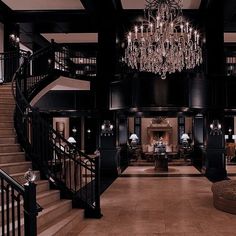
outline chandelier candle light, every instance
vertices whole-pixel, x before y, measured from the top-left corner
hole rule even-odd
[[[177,71],[181,72],[184,68],[191,69],[202,63],[202,51],[200,45],[200,35],[198,31],[192,27],[188,21],[183,16],[181,8],[181,0],[146,0],[146,4],[144,12],[144,19],[139,25],[135,25],[133,31],[130,31],[127,36],[127,46],[125,50],[124,62],[133,69],[160,74],[161,78],[165,79],[167,73],[171,74]]]

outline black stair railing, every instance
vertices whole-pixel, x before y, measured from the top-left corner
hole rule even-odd
[[[76,146],[71,144],[52,128],[48,121],[41,116],[39,110],[31,106],[29,102],[32,98],[33,91],[45,80],[50,80],[50,76],[54,76],[55,70],[55,52],[58,52],[58,47],[53,46],[44,49],[36,53],[25,59],[14,75],[12,83],[13,93],[16,101],[15,118],[15,128],[17,133],[18,139],[24,150],[28,159],[32,161],[33,167],[40,170],[42,176],[50,180],[52,184],[61,190],[63,196],[72,199],[74,207],[81,207],[85,208],[85,215],[89,217],[101,218],[100,201],[100,160],[99,155],[93,158],[80,151]],[[45,66],[41,72],[33,69],[39,63]],[[61,67],[56,69],[65,68],[64,63],[60,63]]]
[[[27,52],[22,50],[18,50],[20,51],[14,51],[10,52],[0,53],[0,83],[4,83],[11,82],[14,74],[23,60],[23,58],[27,56]]]
[[[29,182],[24,185],[23,186],[13,179],[7,173],[0,169],[0,194],[1,210],[0,235],[14,235],[37,236],[37,215],[42,209],[36,202],[36,184]]]

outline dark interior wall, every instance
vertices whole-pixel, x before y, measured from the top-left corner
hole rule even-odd
[[[63,110],[61,109],[70,110],[91,109],[94,107],[94,98],[93,94],[89,91],[64,91],[60,90],[56,91],[56,90],[52,91],[52,90],[47,93],[41,98],[39,100],[35,105],[37,107],[44,110]]]
[[[123,80],[111,83],[110,94],[110,108],[115,110],[116,109],[121,109],[133,107],[160,107],[164,106],[169,107],[184,107],[189,105],[189,101],[188,94],[189,88],[187,75],[183,73],[178,73],[174,75],[170,75],[166,80],[161,80],[158,76],[154,76],[148,73],[141,73],[139,74],[134,74],[126,77]]]
[[[204,108],[207,106],[208,96],[208,88],[209,84],[207,80],[203,78],[202,78],[198,75],[195,77],[190,79],[189,82],[189,107],[194,108]]]

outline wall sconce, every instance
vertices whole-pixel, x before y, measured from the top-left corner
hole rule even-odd
[[[12,35],[9,35],[10,42],[13,46],[17,47],[15,46],[19,46],[20,39],[19,38],[19,37],[14,34],[10,34]]]
[[[75,135],[77,131],[77,130],[74,126],[72,129],[73,135]]]
[[[101,126],[101,136],[112,136],[113,134],[113,126],[109,120],[104,120],[103,124]]]
[[[210,135],[221,135],[222,134],[221,127],[222,127],[220,123],[219,124],[219,120],[213,120],[213,121],[210,125],[210,130],[211,128]]]

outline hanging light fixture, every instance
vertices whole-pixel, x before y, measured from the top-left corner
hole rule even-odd
[[[132,32],[131,30],[127,36],[127,46],[125,50],[125,55],[123,59],[126,64],[133,69],[160,74],[161,78],[165,79],[167,73],[171,74],[177,71],[181,72],[184,68],[191,69],[202,63],[202,51],[200,45],[200,35],[198,31],[192,27],[188,21],[183,16],[181,8],[181,0],[146,0],[146,3],[144,11],[144,20],[139,25],[135,25]]]

